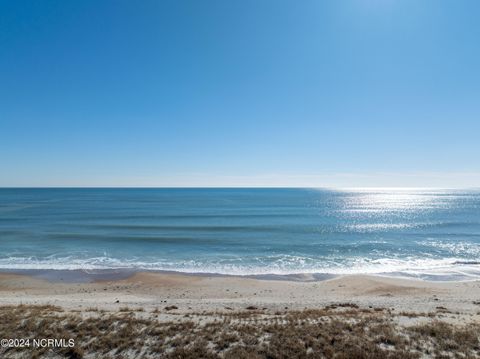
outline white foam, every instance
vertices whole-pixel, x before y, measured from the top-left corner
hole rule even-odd
[[[480,265],[473,261],[469,262],[463,258],[427,259],[411,258],[398,259],[390,258],[368,259],[357,259],[346,262],[340,262],[329,258],[318,259],[295,256],[282,256],[250,259],[250,264],[240,260],[225,259],[214,262],[197,261],[193,260],[173,262],[161,261],[142,261],[137,258],[123,259],[103,256],[84,259],[68,257],[41,259],[29,257],[12,257],[0,259],[0,269],[19,270],[100,270],[122,269],[143,270],[174,271],[188,273],[206,273],[230,275],[282,275],[305,274],[331,274],[335,275],[366,274],[435,279],[435,278],[465,280],[480,278]]]
[[[421,244],[420,245],[433,247],[436,248],[448,251],[448,252],[458,256],[465,255],[475,257],[480,257],[480,244],[476,243],[468,242],[465,241],[449,242],[433,240],[425,240],[417,243]]]

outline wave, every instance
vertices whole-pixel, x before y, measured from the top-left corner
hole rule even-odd
[[[453,228],[462,228],[462,229],[474,227],[475,228],[480,226],[480,222],[425,222],[393,223],[389,223],[382,222],[378,223],[366,223],[347,225],[344,227],[354,232],[365,232],[384,231],[393,230],[416,229],[421,229],[444,228],[448,229]]]
[[[322,260],[297,256],[279,256],[256,258],[251,258],[249,263],[239,260],[226,259],[215,261],[188,260],[173,262],[158,260],[145,261],[138,258],[119,258],[104,256],[85,258],[77,258],[69,256],[61,257],[50,256],[46,258],[28,257],[14,257],[0,258],[0,269],[15,270],[121,270],[170,271],[189,273],[247,276],[253,276],[272,275],[285,276],[310,274],[325,275],[343,275],[362,274],[379,275],[434,280],[475,280],[480,278],[480,261],[466,260],[461,258],[427,259],[414,258],[400,259],[385,258],[373,259],[358,259],[341,262],[326,258]]]
[[[448,241],[448,242],[436,240],[425,240],[417,242],[418,244],[426,247],[430,247],[438,250],[442,250],[447,252],[454,256],[465,257],[476,257],[480,256],[480,243],[475,243],[463,241],[458,241],[454,242]]]
[[[453,263],[456,265],[480,265],[480,261],[469,261],[461,260],[463,261],[457,261]]]

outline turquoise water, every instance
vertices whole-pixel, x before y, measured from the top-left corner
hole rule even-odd
[[[474,279],[480,275],[480,191],[414,190],[346,190],[342,191],[307,189],[0,189],[0,269],[139,269],[244,275],[316,273],[321,274],[372,273],[434,279]]]

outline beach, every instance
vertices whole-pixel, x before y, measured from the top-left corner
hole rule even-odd
[[[177,347],[167,345],[177,334],[184,338],[189,338],[192,330],[202,328],[197,338],[202,338],[206,323],[216,323],[217,331],[227,334],[239,329],[233,329],[231,319],[238,325],[248,323],[254,329],[263,332],[266,324],[283,318],[283,324],[299,325],[298,317],[318,329],[319,317],[329,323],[357,324],[390,326],[389,335],[405,337],[413,329],[412,336],[420,340],[417,331],[426,326],[444,325],[443,330],[465,330],[469,332],[480,323],[480,281],[448,282],[434,282],[362,275],[341,276],[320,281],[312,280],[308,276],[284,279],[265,279],[212,275],[192,275],[176,273],[146,272],[131,273],[120,278],[93,278],[77,275],[74,282],[60,271],[48,276],[25,275],[6,273],[0,274],[0,304],[4,312],[15,313],[16,317],[2,323],[2,336],[6,335],[6,326],[25,320],[35,312],[35,319],[65,316],[60,322],[57,318],[51,325],[69,336],[80,335],[68,331],[65,323],[75,317],[75,329],[93,319],[100,322],[129,320],[146,327],[138,333],[144,333],[147,327],[187,324],[160,341],[166,346],[156,354],[174,355]],[[439,337],[438,333],[426,330],[427,339],[422,339],[428,353],[403,342],[398,348],[394,342],[386,349],[376,334],[362,332],[365,337],[361,343],[370,343],[381,352],[385,349],[392,353],[400,349],[413,355],[434,355]],[[258,357],[266,357],[259,343],[248,344],[234,336],[224,349],[218,348],[214,337],[201,339],[208,357],[229,357],[229,350],[254,350]],[[87,345],[91,340],[77,336],[75,348],[82,351],[82,358],[95,357],[100,348],[93,349]],[[151,350],[155,339],[146,339],[136,344],[146,358],[155,357]],[[138,355],[122,349],[115,344],[115,350],[105,352],[105,357],[121,354],[130,359]],[[477,345],[478,339],[475,334],[466,351],[474,357],[479,354]],[[16,358],[31,351],[27,348],[18,352],[3,350],[4,357]],[[184,344],[183,350],[192,349],[192,359],[200,348]],[[42,332],[31,330],[28,335],[41,336]],[[103,335],[111,335],[116,330],[107,330]],[[341,336],[339,332],[325,335]],[[90,329],[87,336],[96,335]],[[359,341],[362,337],[351,332]],[[265,345],[270,345],[267,339]]]
[[[411,310],[422,312],[432,311],[441,306],[455,312],[470,315],[475,319],[480,306],[472,303],[480,300],[480,281],[450,282],[435,282],[363,275],[342,276],[322,281],[308,281],[308,277],[298,280],[281,279],[277,280],[259,279],[231,276],[207,275],[192,275],[176,273],[143,272],[133,273],[126,278],[117,280],[99,279],[89,282],[70,282],[62,278],[62,271],[48,280],[31,276],[5,273],[0,275],[0,304],[5,305],[27,304],[58,305],[66,309],[81,309],[87,307],[96,307],[100,309],[113,310],[126,306],[141,307],[149,311],[163,306],[176,305],[179,312],[225,310],[226,307],[239,310],[251,305],[272,310],[284,309],[286,305],[290,309],[316,308],[338,302],[352,302],[364,307],[371,306],[393,308],[400,311]]]
[[[176,1],[0,1],[1,82],[0,131],[0,359],[480,359],[480,101],[479,1]]]

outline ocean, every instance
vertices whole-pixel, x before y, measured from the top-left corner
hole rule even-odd
[[[309,274],[314,276],[345,274],[375,274],[433,280],[460,280],[477,279],[480,275],[480,190],[395,189],[363,189],[352,190],[248,188],[235,189],[155,188],[90,188],[26,189],[2,188],[0,192],[0,270],[153,270],[236,275],[286,275]]]

